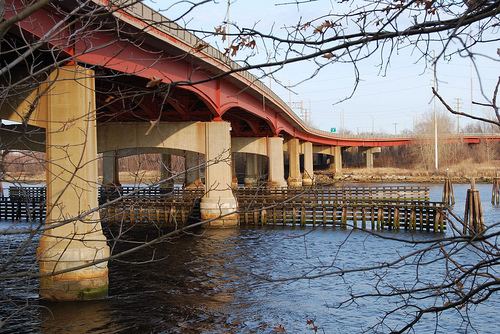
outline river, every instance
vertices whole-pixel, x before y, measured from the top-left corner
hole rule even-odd
[[[373,294],[376,286],[381,294],[390,291],[390,286],[428,285],[443,280],[446,273],[443,260],[417,266],[410,263],[400,268],[345,274],[341,276],[328,274],[340,268],[346,269],[365,267],[393,260],[421,246],[375,237],[361,231],[285,227],[281,228],[244,228],[228,230],[197,230],[194,235],[187,235],[135,253],[109,264],[110,291],[107,300],[73,303],[50,303],[39,300],[37,292],[37,280],[24,278],[0,281],[1,317],[11,316],[0,332],[11,333],[275,333],[281,325],[289,333],[315,333],[307,323],[313,321],[318,328],[318,333],[387,333],[409,321],[414,311],[402,309],[403,299],[399,297],[366,296],[346,305],[338,305],[341,301],[349,299],[350,294]],[[496,292],[487,301],[475,306],[441,313],[436,322],[436,314],[426,315],[415,327],[416,333],[498,333],[500,320],[500,298]],[[500,209],[490,205],[491,185],[479,184],[486,224],[500,222]],[[8,271],[36,270],[35,241]],[[24,238],[0,236],[1,262],[21,243]],[[406,239],[430,240],[437,237],[431,233],[384,232],[384,235]],[[467,185],[455,185],[456,211],[462,216]],[[472,249],[466,249],[456,257],[467,264],[477,261],[477,254]],[[152,229],[129,236],[130,240],[152,239],[159,232]],[[432,200],[440,200],[442,185],[430,185]],[[442,302],[439,296],[417,301],[421,307]],[[307,274],[327,275],[316,279],[298,279]],[[381,318],[390,310],[394,311],[380,326]],[[438,253],[430,252],[425,259],[433,259]],[[125,243],[117,246],[119,251],[130,246]],[[10,223],[2,222],[0,228],[7,228]],[[498,267],[491,272],[498,277]],[[17,227],[27,227],[18,222]]]

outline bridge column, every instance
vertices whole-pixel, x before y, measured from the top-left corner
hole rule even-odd
[[[278,188],[288,186],[284,178],[284,169],[283,146],[283,138],[279,137],[268,137],[267,140],[268,167],[268,186],[272,188]]]
[[[231,162],[232,178],[231,185],[232,189],[237,189],[238,187],[238,179],[236,169],[236,153],[232,153],[231,158]]]
[[[212,219],[216,219],[205,226],[212,227],[233,227],[238,225],[237,202],[233,194],[231,186],[232,179],[230,123],[221,121],[205,123],[205,147],[206,159],[205,188],[206,194],[202,199],[200,205],[201,217],[203,220]]]
[[[83,300],[104,298],[108,293],[108,273],[107,262],[110,252],[101,229],[98,211],[76,219],[81,213],[98,206],[98,187],[97,182],[98,172],[95,106],[94,71],[77,66],[65,66],[53,72],[49,77],[53,84],[45,97],[47,101],[46,145],[47,172],[46,177],[47,189],[46,198],[47,212],[46,221],[47,227],[57,224],[54,228],[45,230],[39,241],[37,252],[40,274],[40,297],[51,300]],[[70,269],[84,265],[90,266],[75,270]],[[66,270],[72,270],[56,275],[52,274]]]
[[[247,153],[246,158],[245,178],[244,180],[245,186],[249,187],[253,187],[257,186],[259,176],[258,167],[258,155],[254,154],[248,154]]]
[[[330,163],[330,170],[333,170],[335,174],[342,174],[342,147],[340,146],[336,146],[332,147],[334,161]]]
[[[365,150],[364,154],[366,155],[366,168],[371,169],[373,168],[374,160],[374,155],[375,153],[379,153],[381,152],[381,148],[379,147],[372,147],[374,148],[369,148]]]
[[[289,176],[287,181],[289,187],[302,187],[302,178],[300,172],[300,144],[299,139],[293,138],[288,141],[289,165]]]
[[[267,173],[265,157],[260,155],[256,155],[257,157],[257,162],[258,178],[259,182],[265,181],[266,180],[265,177]]]
[[[203,188],[204,186],[201,180],[200,174],[199,159],[199,154],[195,152],[185,151],[184,158],[185,156],[185,180],[184,184],[185,188],[191,189],[196,188]]]
[[[172,178],[173,175],[172,170],[172,161],[171,154],[161,154],[160,173],[160,180],[164,181],[162,180],[170,179],[160,184],[160,188],[163,189],[172,191],[174,187],[174,180],[168,178]]]
[[[302,182],[303,185],[308,186],[312,185],[314,182],[313,161],[313,146],[311,142],[305,142],[303,143],[304,151],[304,170]]]
[[[118,155],[116,151],[108,151],[103,153],[103,180],[102,184],[106,187],[109,186],[115,187],[116,186],[120,186],[119,175],[119,159]]]

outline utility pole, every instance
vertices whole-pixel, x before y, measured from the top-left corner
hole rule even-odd
[[[438,159],[438,140],[437,119],[436,102],[436,98],[437,97],[433,96],[433,104],[434,124],[434,152],[435,167],[435,171],[438,171],[439,166]],[[436,78],[434,73],[432,83],[433,86],[436,90]]]
[[[230,48],[232,43],[230,33],[230,10],[231,0],[227,0],[226,20],[226,32],[228,43],[228,48]]]
[[[459,112],[460,112],[461,101],[460,98],[456,98],[456,111]],[[460,132],[460,115],[457,115],[457,134],[461,133]]]
[[[374,132],[374,117],[375,116],[371,115],[371,122],[372,120],[371,129],[371,133],[373,136]]]
[[[395,122],[391,124],[395,125],[394,126],[394,133],[396,136],[397,132],[397,124],[399,124]]]

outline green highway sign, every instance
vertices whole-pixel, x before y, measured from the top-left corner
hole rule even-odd
[[[337,132],[335,127],[332,127],[330,130],[331,133],[336,133]]]

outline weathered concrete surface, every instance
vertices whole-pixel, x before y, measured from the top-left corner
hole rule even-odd
[[[185,161],[185,177],[184,186],[188,189],[204,188],[204,185],[201,179],[200,170],[201,166],[200,165],[200,158],[198,153],[189,151],[185,151],[184,155]]]
[[[300,152],[300,144],[299,139],[293,138],[287,141],[289,160],[289,175],[287,181],[289,187],[302,187],[302,177],[300,171],[300,158],[299,160]]]
[[[120,186],[119,175],[119,159],[118,155],[116,151],[108,151],[103,153],[103,180],[102,184],[105,186]]]
[[[249,187],[253,187],[257,185],[258,180],[259,176],[258,165],[258,156],[255,154],[247,154],[246,156],[245,175],[244,182],[245,186]]]
[[[268,165],[268,187],[286,187],[287,184],[284,178],[284,168],[283,145],[283,138],[279,137],[267,137]]]
[[[371,148],[368,148],[364,150],[363,154],[367,155],[366,156],[366,168],[370,168],[369,169],[373,168],[374,162],[374,154],[376,153],[380,153],[381,151],[381,147],[375,147]]]
[[[334,154],[334,159],[333,163],[330,164],[330,170],[334,171],[335,174],[338,175],[342,174],[342,147],[338,146],[334,146],[333,148]]]
[[[109,257],[109,249],[101,229],[98,212],[85,215],[81,215],[84,211],[97,208],[98,188],[97,180],[98,176],[95,113],[95,103],[93,71],[75,66],[66,66],[52,73],[49,80],[55,81],[46,97],[48,109],[47,116],[46,146],[47,158],[47,225],[56,227],[46,230],[41,237],[37,252],[40,271],[40,297],[52,300],[79,300],[103,298],[107,295],[108,281],[107,257]],[[70,269],[80,266],[88,266],[74,271]],[[56,275],[60,271],[68,271]]]
[[[98,151],[101,152],[115,150],[139,148],[164,148],[190,151],[205,154],[205,123],[201,122],[160,122],[155,125],[143,122],[128,122],[126,123],[106,123],[98,126]]]
[[[305,142],[301,145],[303,146],[304,162],[304,171],[303,175],[302,184],[305,186],[309,186],[313,184],[314,182],[313,159],[313,146],[311,142]]]
[[[266,156],[268,155],[268,146],[267,144],[268,138],[264,137],[232,137],[231,140],[231,149],[233,153],[248,153]]]
[[[206,160],[207,164],[205,178],[206,182],[205,187],[206,194],[202,199],[200,204],[201,220],[214,219],[205,227],[214,227],[223,228],[234,227],[238,225],[237,201],[233,193],[231,185],[232,181],[232,169],[230,123],[229,122],[211,122],[205,123],[205,144]]]

